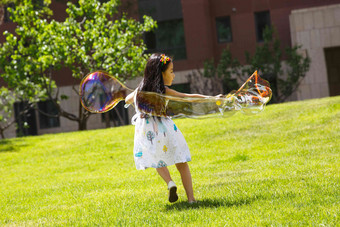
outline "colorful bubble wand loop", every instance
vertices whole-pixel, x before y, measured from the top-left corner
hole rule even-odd
[[[239,89],[230,93],[223,97],[199,98],[181,98],[150,92],[138,92],[138,96],[141,101],[137,104],[138,109],[143,113],[156,116],[187,117],[215,116],[214,114],[218,113],[224,117],[229,116],[239,110],[243,113],[248,114],[254,114],[262,111],[265,105],[270,101],[272,94],[269,83],[261,78],[256,70]],[[128,92],[133,92],[133,90],[127,87],[117,79],[102,71],[97,71],[87,75],[80,83],[80,101],[84,108],[90,112],[95,113],[103,113],[108,111],[115,107],[120,101],[124,100]]]

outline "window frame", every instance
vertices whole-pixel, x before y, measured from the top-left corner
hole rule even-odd
[[[266,10],[262,11],[254,12],[255,31],[256,33],[256,41],[262,43],[260,42],[264,42],[263,33],[266,27],[267,26],[271,27],[271,17],[270,12],[269,10]],[[258,15],[262,14],[266,14],[264,13],[269,13],[266,16],[266,20],[268,20],[265,26],[262,26],[262,34],[259,30],[259,19]]]
[[[55,117],[50,117],[45,115],[39,111],[38,117],[39,119],[39,128],[41,129],[45,129],[56,128],[60,127],[60,116],[56,117],[56,122],[55,125],[49,123],[50,119],[51,118],[55,118]],[[50,104],[54,105],[54,102],[51,100],[45,100],[47,101],[42,101],[38,102],[38,109],[48,114],[52,114],[51,115],[56,114],[58,113],[53,113],[49,112],[49,107],[45,106],[47,105],[51,105],[47,103],[52,103]],[[43,106],[44,104],[44,108],[42,108]],[[57,107],[55,107],[56,109],[57,111]],[[43,122],[45,123],[42,123]]]
[[[216,17],[215,19],[215,23],[217,38],[217,42],[222,44],[223,43],[232,43],[233,41],[233,36],[231,23],[231,19],[230,15],[226,15],[228,16],[224,16]],[[228,23],[230,31],[230,39],[225,41],[221,41],[219,33],[218,24],[219,20],[221,20],[222,19],[228,19]]]
[[[167,53],[168,54],[173,57],[174,57],[175,60],[186,60],[187,58],[186,42],[185,37],[184,22],[182,18],[178,19],[166,20],[161,21],[157,21],[158,25],[158,28],[151,32],[148,32],[148,34],[144,34],[144,42],[147,46],[147,48],[146,53],[161,52]],[[157,34],[157,29],[164,23],[170,22],[174,22],[177,21],[180,23],[182,23],[183,29],[183,45],[173,46],[172,47],[160,48],[158,42],[160,34]],[[149,48],[147,44],[148,44],[148,41],[146,40],[146,36],[149,36],[153,38],[154,39],[155,47],[153,48]],[[173,54],[171,52],[175,50],[184,50],[184,52],[183,56],[180,57]]]
[[[16,9],[15,8],[15,4],[13,3],[9,3],[5,5],[4,8],[4,13],[3,22],[6,23],[12,22],[12,20],[10,18],[10,14],[8,10],[8,8]]]

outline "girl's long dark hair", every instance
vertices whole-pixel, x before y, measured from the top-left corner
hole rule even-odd
[[[147,62],[144,72],[144,77],[140,84],[139,83],[138,90],[141,91],[154,92],[158,93],[165,94],[165,88],[163,79],[162,74],[162,72],[165,72],[169,65],[172,60],[170,57],[170,61],[165,64],[162,64],[161,59],[162,57],[160,53],[156,53],[151,55]]]
[[[162,73],[166,71],[172,61],[171,57],[167,62],[163,63],[161,62],[162,54],[156,53],[151,55],[147,62],[144,72],[144,76],[138,87],[137,91],[137,95],[136,99],[138,107],[143,113],[148,113],[148,114],[160,116],[165,115],[164,110],[165,103],[165,99],[161,96],[157,96],[149,92],[165,94],[165,88]]]

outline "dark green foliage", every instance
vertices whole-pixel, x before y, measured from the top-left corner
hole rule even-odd
[[[252,74],[255,70],[259,70],[262,77],[270,82],[273,93],[272,102],[284,102],[294,92],[295,92],[301,81],[304,77],[309,68],[310,60],[308,56],[305,56],[300,53],[300,46],[286,47],[284,53],[282,53],[281,45],[274,28],[267,27],[264,31],[264,40],[263,44],[257,46],[253,56],[246,52],[246,62],[247,66],[243,68],[243,75],[247,76]],[[283,66],[282,61],[284,55],[284,62],[286,63],[287,69],[283,71]]]
[[[212,78],[220,80],[223,84],[224,92],[229,92],[238,88],[238,85],[236,81],[233,77],[231,76],[237,72],[240,65],[238,60],[233,58],[229,48],[227,48],[223,50],[221,57],[216,67],[215,66],[213,58],[204,62],[204,68],[203,75],[208,78]]]
[[[286,62],[289,67],[289,69],[287,73],[287,77],[285,80],[278,78],[278,84],[280,88],[281,94],[283,97],[287,97],[295,91],[303,78],[304,78],[305,73],[309,70],[310,63],[310,59],[309,57],[305,57],[301,54],[299,54],[299,50],[300,46],[296,46],[292,48],[286,48],[286,55],[287,57]]]
[[[13,109],[12,107],[14,103],[15,99],[10,93],[8,89],[4,87],[1,87],[0,90],[0,134],[1,138],[4,138],[4,131],[12,125],[11,118],[13,115]]]
[[[228,48],[224,50],[217,66],[216,67],[213,60],[207,60],[204,64],[204,71],[203,75],[207,77],[217,74],[219,78],[223,78],[227,82],[225,86],[230,89],[232,86],[235,90],[240,85],[235,84],[236,81],[231,79],[233,74],[237,76],[240,82],[245,81],[255,70],[259,71],[260,75],[270,83],[273,92],[272,103],[283,102],[291,95],[295,92],[309,68],[310,60],[308,56],[300,53],[300,46],[288,47],[285,48],[285,53],[282,53],[281,45],[273,28],[267,27],[263,32],[264,42],[258,45],[253,56],[248,52],[245,53],[246,61],[244,66],[240,66],[238,59],[233,59]],[[287,69],[283,71],[283,55],[287,68]]]

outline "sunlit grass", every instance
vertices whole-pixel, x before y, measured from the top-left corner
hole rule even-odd
[[[173,166],[169,168],[175,181],[179,187],[180,201],[173,204],[168,203],[166,185],[153,169],[138,172],[135,168],[132,154],[134,130],[133,126],[88,131],[0,140],[0,225],[17,226],[66,226],[151,225],[240,226],[287,225],[336,226],[340,221],[340,97],[334,97],[268,106],[265,111],[258,115],[248,116],[239,113],[229,118],[212,118],[203,120],[183,119],[175,120],[177,126],[183,133],[191,150],[192,160],[190,164],[196,197],[200,202],[191,206],[187,203],[184,189],[181,184],[179,174]]]

